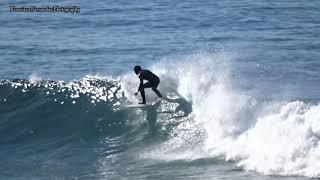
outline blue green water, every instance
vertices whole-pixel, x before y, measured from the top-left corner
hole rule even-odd
[[[89,2],[69,1],[5,0],[0,3],[0,119],[0,179],[264,179],[306,179],[320,177],[320,108],[319,104],[320,80],[320,3],[314,0],[304,1],[281,0],[274,2],[262,0],[254,1],[250,0],[240,1],[231,0],[219,1],[107,1],[96,0]],[[165,97],[157,106],[140,109],[129,109],[124,106],[140,99],[134,95],[139,83],[132,69],[137,64],[152,71],[161,78],[159,89]],[[10,12],[10,6],[22,7],[65,6],[77,6],[81,9],[79,14]],[[147,89],[147,101],[152,103],[157,97]]]

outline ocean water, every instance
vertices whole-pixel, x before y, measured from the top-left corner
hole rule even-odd
[[[108,1],[97,0],[85,2],[70,0],[51,1],[37,0],[1,0],[0,5],[0,124],[0,179],[21,180],[62,179],[227,179],[294,180],[320,178],[320,32],[320,2],[315,0],[302,1],[294,0],[269,1],[265,0],[185,1],[134,1]],[[140,82],[131,69],[138,64],[152,71],[161,78],[159,89],[165,97],[158,105],[141,109],[126,109],[124,105],[140,100],[134,94]],[[10,6],[22,7],[71,6],[80,6],[80,13],[62,13],[10,12]],[[147,89],[147,101],[152,103],[157,97]]]

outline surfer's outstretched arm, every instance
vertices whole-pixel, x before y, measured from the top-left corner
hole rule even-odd
[[[137,95],[138,92],[142,90],[140,89],[143,88],[143,80],[144,79],[140,78],[140,83],[138,89],[138,90],[135,94]]]

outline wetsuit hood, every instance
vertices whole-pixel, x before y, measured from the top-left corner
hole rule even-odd
[[[139,74],[142,69],[139,65],[138,65],[134,67],[134,70],[135,74]]]

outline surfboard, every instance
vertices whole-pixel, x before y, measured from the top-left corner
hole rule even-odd
[[[154,106],[156,104],[161,101],[162,98],[158,98],[157,100],[152,103],[140,104],[135,104],[125,105],[125,107],[130,108],[141,108],[150,106]]]
[[[135,104],[125,105],[125,107],[130,108],[141,108],[149,106],[151,106],[153,105],[148,103],[146,104]]]

